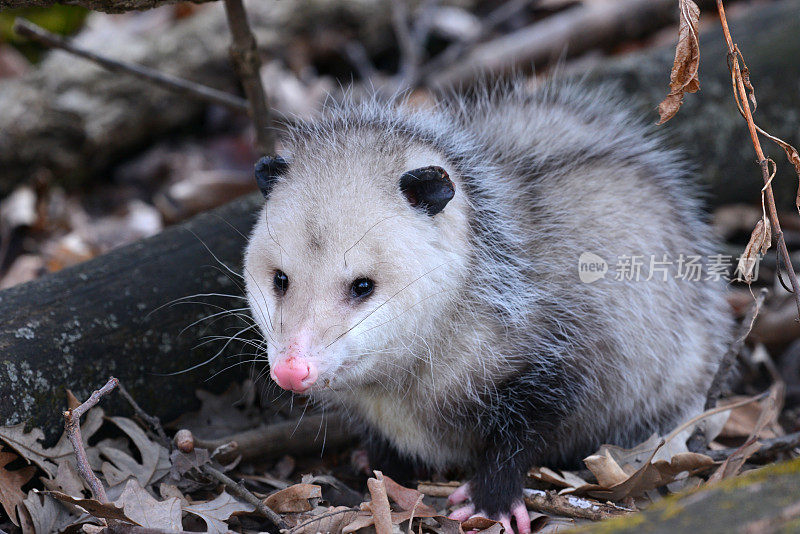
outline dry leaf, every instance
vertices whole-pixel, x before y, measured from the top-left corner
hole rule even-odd
[[[574,490],[579,489],[590,484],[582,478],[569,471],[562,471],[559,473],[546,467],[539,467],[531,470],[527,475],[533,478],[557,486]]]
[[[317,534],[321,532],[343,532],[346,527],[352,524],[361,517],[371,517],[371,514],[343,506],[331,508],[326,512],[299,524],[291,530],[292,534]]]
[[[58,470],[55,479],[51,479],[41,478],[43,485],[49,490],[59,491],[68,495],[78,498],[83,498],[83,491],[86,487],[86,484],[77,472],[71,461],[62,461],[58,466]]]
[[[35,466],[29,466],[13,471],[6,470],[5,466],[20,457],[8,451],[0,451],[0,501],[7,515],[15,525],[19,526],[17,515],[15,511],[18,505],[22,503],[26,496],[21,487],[31,480],[36,470]]]
[[[771,225],[768,218],[761,218],[757,223],[751,234],[750,239],[743,253],[740,258],[736,271],[740,280],[742,280],[749,284],[752,281],[755,268],[759,260],[759,253],[764,254],[769,249],[771,242]]]
[[[242,512],[251,512],[255,510],[254,505],[243,503],[238,501],[228,493],[224,492],[211,501],[184,506],[183,510],[198,516],[204,520],[206,524],[208,534],[224,534],[230,531],[225,522],[234,514]]]
[[[680,17],[679,28],[679,35],[674,62],[670,77],[670,91],[666,98],[659,104],[658,109],[660,117],[658,124],[663,124],[674,116],[680,108],[685,92],[693,93],[699,90],[699,81],[698,77],[700,54],[697,32],[700,11],[697,5],[691,0],[679,0]]]
[[[61,532],[67,527],[76,523],[80,518],[71,514],[67,508],[58,503],[55,499],[48,495],[32,490],[22,504],[20,512],[27,514],[23,526],[23,534],[38,534],[56,532]]]
[[[372,512],[375,528],[377,534],[392,534],[392,528],[391,511],[383,475],[380,471],[375,471],[375,478],[368,479],[367,483],[371,498],[371,502],[366,504],[367,508]]]
[[[112,519],[134,524],[139,524],[127,516],[124,510],[110,503],[102,503],[94,499],[81,499],[73,497],[57,491],[48,491],[43,493],[51,496],[62,502],[77,506],[85,510],[95,517],[103,519]]]
[[[97,447],[104,457],[108,460],[101,465],[101,470],[107,483],[111,486],[115,486],[123,482],[132,476],[136,478],[141,486],[145,487],[163,477],[169,470],[171,466],[167,449],[149,439],[142,429],[132,420],[124,417],[113,417],[109,419],[129,436],[139,450],[141,463],[125,452],[106,443],[99,443]]]
[[[595,475],[599,485],[606,488],[610,488],[627,480],[629,476],[611,456],[608,451],[603,451],[603,454],[597,455],[592,455],[584,459],[584,462],[588,468]]]
[[[295,513],[311,511],[316,506],[316,502],[312,503],[311,500],[318,500],[322,498],[321,487],[317,485],[300,483],[289,487],[272,494],[267,497],[264,502],[266,506],[279,513]]]
[[[416,489],[408,488],[400,485],[386,475],[382,475],[388,497],[400,507],[402,511],[415,510],[417,518],[421,515],[436,514],[436,510],[420,501],[425,496]]]
[[[56,477],[59,463],[74,456],[74,450],[66,435],[62,435],[56,445],[47,449],[42,446],[41,441],[45,438],[42,429],[34,428],[29,432],[25,432],[25,423],[20,424],[6,427],[0,427],[0,440],[3,441],[29,463],[36,463],[51,479]],[[88,441],[100,427],[103,422],[103,412],[101,408],[94,408],[87,413],[81,426],[81,432],[84,446],[89,448]]]
[[[166,530],[182,530],[182,513],[180,500],[176,498],[169,498],[162,501],[158,501],[139,485],[136,479],[129,479],[120,497],[114,504],[123,507],[125,515],[142,526],[150,528]]]

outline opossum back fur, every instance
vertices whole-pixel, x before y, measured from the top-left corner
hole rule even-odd
[[[461,251],[468,268],[442,314],[414,318],[431,327],[403,341],[397,348],[424,354],[410,373],[383,368],[393,378],[378,385],[314,394],[318,400],[344,406],[351,416],[371,428],[402,456],[434,467],[487,461],[480,451],[489,442],[502,442],[522,450],[535,450],[531,461],[546,464],[572,464],[604,442],[630,446],[657,432],[663,433],[699,411],[728,339],[731,323],[720,280],[682,280],[675,276],[678,256],[707,258],[716,253],[683,158],[633,115],[610,87],[588,89],[580,84],[550,83],[533,90],[518,82],[473,92],[468,96],[447,95],[434,109],[413,111],[406,105],[388,105],[378,99],[329,106],[319,120],[290,127],[288,145],[292,162],[302,162],[304,172],[339,161],[359,159],[356,147],[370,147],[389,156],[427,150],[442,156],[457,176],[466,198],[461,207],[469,221],[469,245]],[[594,283],[582,283],[578,276],[578,258],[589,251],[608,261],[609,274]],[[634,255],[645,259],[640,280],[614,279],[617,262]],[[664,254],[672,261],[665,281],[658,272],[647,281],[649,257],[661,260]],[[426,314],[424,305],[405,313]]]

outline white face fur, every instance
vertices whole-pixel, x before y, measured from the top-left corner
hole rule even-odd
[[[282,387],[298,392],[348,391],[378,383],[391,383],[391,377],[413,377],[420,364],[431,365],[420,353],[450,310],[467,273],[469,232],[467,202],[460,178],[442,156],[422,147],[410,147],[405,153],[386,155],[368,137],[348,145],[296,152],[284,175],[274,185],[251,236],[245,258],[245,276],[250,309],[265,339],[272,378]],[[431,165],[444,168],[455,186],[455,194],[442,211],[432,216],[412,205],[399,188],[402,173]],[[360,298],[352,285],[358,281],[362,291],[371,287],[371,292]],[[299,360],[302,371],[292,367]]]

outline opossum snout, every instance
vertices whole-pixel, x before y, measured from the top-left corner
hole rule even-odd
[[[319,374],[316,365],[312,362],[300,357],[293,356],[275,363],[271,371],[271,376],[276,383],[283,389],[292,391],[296,393],[302,393],[308,390],[314,383],[317,379]]]

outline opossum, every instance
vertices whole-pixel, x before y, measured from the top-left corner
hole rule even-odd
[[[472,91],[468,96],[446,95],[433,108],[419,109],[374,98],[331,105],[316,120],[289,126],[283,157],[264,157],[256,166],[256,180],[267,200],[247,244],[245,262],[246,290],[253,316],[263,334],[271,377],[282,388],[340,408],[370,433],[369,461],[389,475],[406,476],[419,466],[435,469],[463,467],[472,471],[472,479],[450,501],[472,501],[452,515],[462,520],[476,513],[501,520],[508,530],[513,517],[521,534],[531,529],[522,499],[524,475],[532,465],[572,465],[604,443],[631,446],[699,412],[731,331],[723,281],[707,269],[714,247],[683,157],[640,121],[609,88],[589,88],[579,83],[549,83],[534,89],[517,83]],[[703,271],[689,279],[682,273],[691,262]]]

